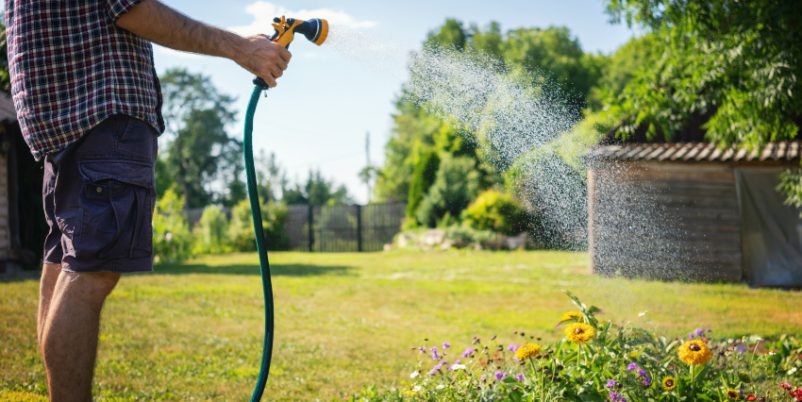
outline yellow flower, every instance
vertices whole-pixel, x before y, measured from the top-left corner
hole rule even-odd
[[[730,388],[726,390],[727,397],[728,399],[733,400],[738,400],[740,399],[740,395],[739,391],[731,388]]]
[[[520,361],[537,356],[542,351],[542,347],[539,344],[525,343],[518,348],[515,353],[515,357]]]
[[[678,354],[679,358],[685,363],[689,365],[703,365],[712,359],[713,355],[707,344],[702,339],[696,339],[685,342],[679,349]]]
[[[578,322],[582,320],[584,318],[583,314],[579,311],[569,311],[564,313],[563,313],[560,318],[560,322],[570,321],[574,321]]]
[[[595,336],[595,329],[589,325],[584,323],[575,323],[568,325],[565,329],[565,336],[570,340],[578,344],[584,344]]]
[[[677,383],[674,377],[672,376],[668,376],[664,378],[663,378],[661,382],[664,390],[666,391],[670,391],[676,388],[677,387]]]
[[[634,351],[629,352],[628,356],[633,359],[634,359],[640,356],[641,355],[641,351],[636,350],[632,350]]]

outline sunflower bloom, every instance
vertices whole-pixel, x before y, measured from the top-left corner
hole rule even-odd
[[[689,365],[703,365],[712,359],[713,355],[706,342],[700,339],[686,341],[679,349],[678,354],[680,360]]]
[[[671,391],[677,387],[677,383],[675,378],[672,376],[668,376],[663,378],[661,382],[662,386],[665,391]]]
[[[583,314],[579,311],[569,311],[564,313],[563,313],[560,318],[561,323],[562,322],[569,321],[574,321],[578,322],[583,320]]]
[[[568,325],[565,329],[565,337],[575,343],[579,344],[583,344],[592,339],[595,335],[595,329],[591,326],[587,324],[583,323],[575,323]]]
[[[737,400],[741,399],[740,396],[740,392],[737,390],[730,388],[726,391],[727,398],[731,400]]]
[[[538,344],[526,343],[517,348],[515,352],[515,357],[520,361],[524,361],[525,359],[532,358],[538,355],[542,351],[542,347]]]

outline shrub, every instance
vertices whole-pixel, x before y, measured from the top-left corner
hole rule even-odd
[[[431,151],[424,154],[420,159],[416,165],[410,183],[407,208],[406,212],[407,220],[418,224],[416,214],[417,210],[426,193],[434,182],[437,174],[440,163],[440,159],[435,151]]]
[[[667,338],[639,328],[615,325],[597,318],[600,309],[586,306],[568,292],[577,310],[564,313],[560,320],[562,339],[552,344],[544,344],[523,332],[515,331],[516,341],[506,344],[494,337],[486,342],[476,336],[470,344],[458,349],[446,342],[441,345],[421,345],[417,348],[418,364],[410,376],[412,380],[403,390],[393,389],[382,393],[369,387],[352,399],[364,401],[452,401],[456,400],[491,401],[713,401],[729,400],[780,401],[800,400],[802,393],[799,373],[802,369],[802,339],[792,336],[784,336],[772,343],[754,336],[720,341],[711,340],[711,329],[695,329],[687,337]]]
[[[178,196],[173,189],[168,189],[157,202],[154,213],[153,222],[153,238],[154,258],[157,263],[172,262],[178,262],[192,256],[192,237],[185,217],[183,213],[184,201],[183,197]]]
[[[518,234],[527,230],[528,216],[522,205],[512,195],[494,190],[487,190],[479,195],[462,213],[463,222],[470,227],[479,230],[489,230],[507,235],[513,235]]]
[[[246,199],[239,202],[232,210],[232,216],[228,231],[229,243],[234,251],[254,251],[256,247],[249,200]],[[288,211],[286,205],[282,203],[270,203],[261,205],[263,229],[265,233],[268,250],[279,250],[288,249],[289,241],[285,228]]]
[[[204,208],[200,219],[195,229],[195,241],[193,245],[193,252],[197,254],[217,254],[231,251],[227,237],[229,224],[224,211],[219,206],[211,205]]]
[[[447,213],[454,217],[459,217],[462,211],[478,193],[480,184],[480,178],[473,159],[466,157],[458,157],[446,156],[441,160],[436,178],[417,210],[416,215],[418,222],[428,227],[434,227]]]

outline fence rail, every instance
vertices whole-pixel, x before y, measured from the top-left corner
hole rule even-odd
[[[293,250],[303,250],[312,252],[379,251],[400,231],[406,208],[406,203],[384,203],[382,204],[315,206],[303,204],[288,205],[288,214],[285,226],[289,239],[289,247]]]

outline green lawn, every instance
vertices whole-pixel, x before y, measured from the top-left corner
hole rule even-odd
[[[587,254],[564,252],[455,252],[425,253],[408,252],[339,254],[271,253],[276,291],[277,315],[275,358],[266,394],[268,400],[324,400],[351,395],[366,384],[397,385],[407,377],[417,359],[411,347],[448,340],[458,348],[468,344],[473,335],[513,340],[515,329],[552,339],[560,335],[555,325],[561,312],[572,307],[561,289],[569,289],[585,301],[603,307],[603,317],[644,327],[671,336],[680,336],[697,327],[712,327],[717,337],[756,333],[767,336],[802,332],[802,293],[776,290],[755,290],[742,285],[683,284],[604,278],[590,275]],[[161,266],[152,274],[125,276],[109,300],[104,315],[95,394],[102,400],[247,400],[257,373],[262,333],[262,303],[256,254],[205,257],[179,266]],[[0,399],[44,392],[43,371],[34,343],[37,281],[33,278],[0,283]]]

